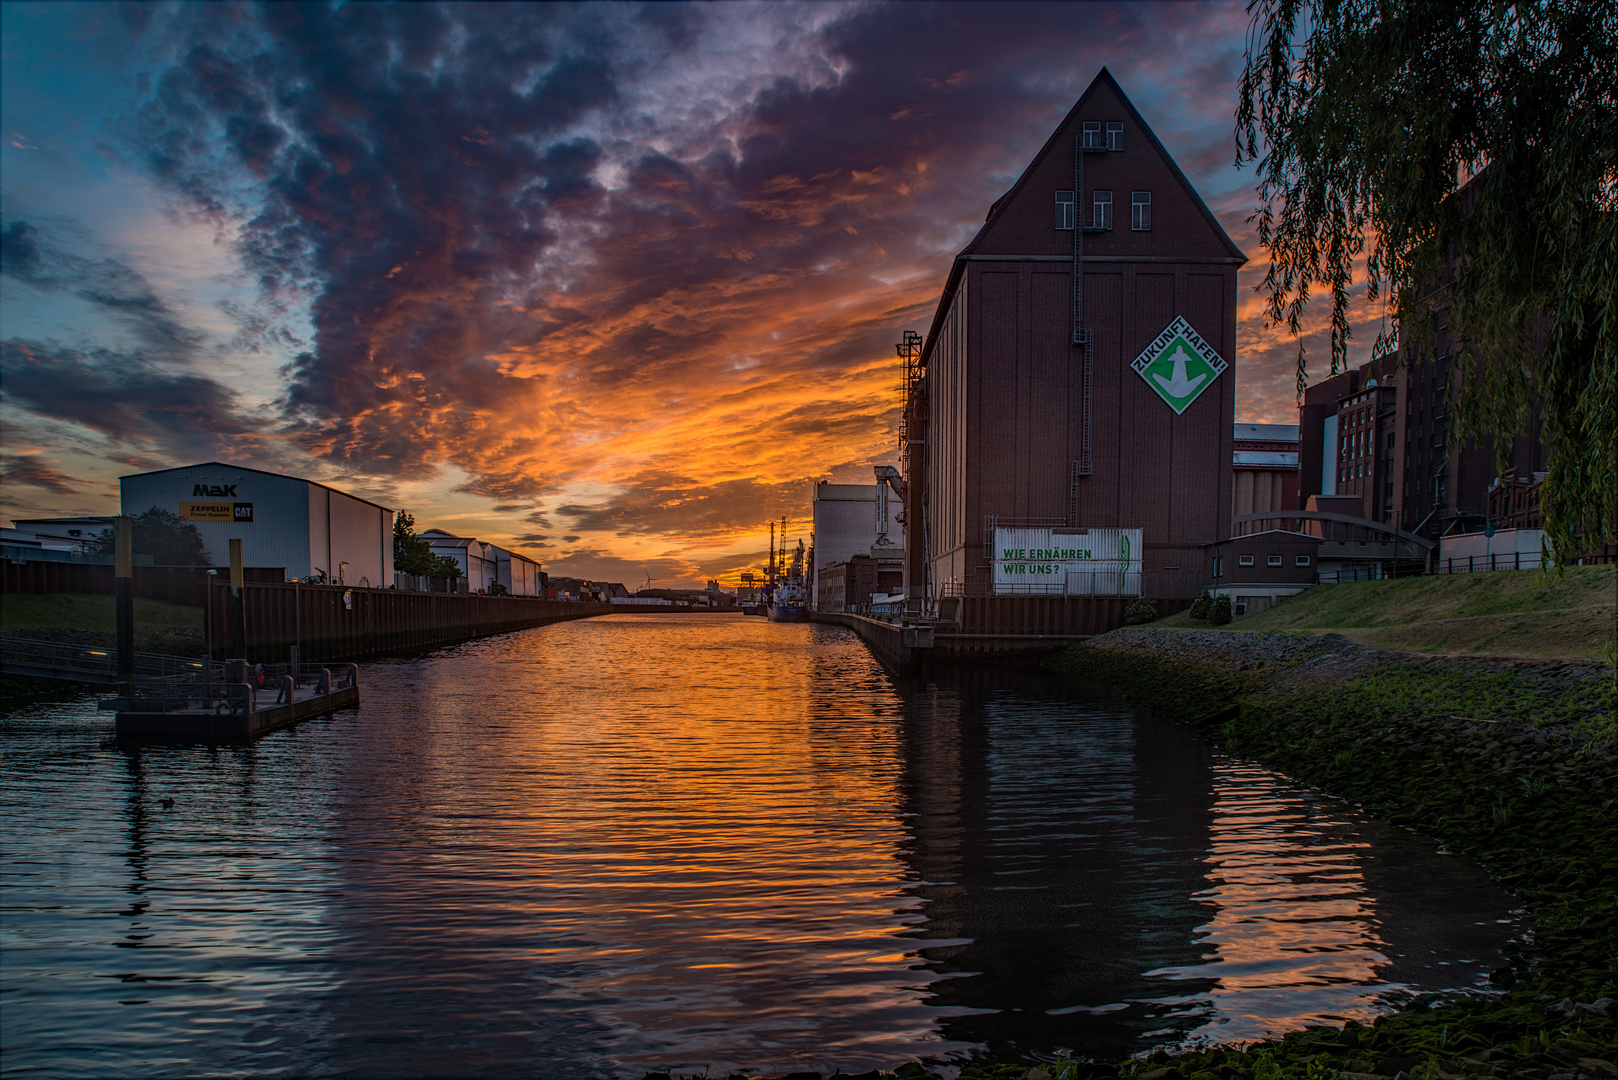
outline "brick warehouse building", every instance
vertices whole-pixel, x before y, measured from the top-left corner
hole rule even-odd
[[[901,428],[908,522],[907,571],[911,596],[962,597],[965,628],[1082,633],[1117,625],[1130,597],[1144,593],[1183,607],[1201,586],[1206,544],[1230,535],[1237,272],[1246,261],[1109,73],[1104,68],[955,261],[925,339],[907,335],[906,405]]]

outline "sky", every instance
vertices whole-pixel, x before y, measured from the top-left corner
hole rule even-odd
[[[907,329],[925,333],[952,259],[1102,67],[1107,66],[1250,261],[1242,272],[1235,364],[1238,421],[1296,423],[1295,340],[1264,323],[1253,167],[1236,168],[1233,118],[1249,23],[1244,4],[735,3],[683,4],[0,4],[0,518],[118,512],[118,475],[214,459],[312,478],[415,515],[416,523],[511,546],[558,573],[665,587],[736,577],[765,560],[767,522],[787,516],[790,536],[808,535],[809,490],[816,481],[871,483],[873,464],[895,464],[901,369],[893,347]],[[1329,362],[1321,311],[1304,336],[1317,365]]]

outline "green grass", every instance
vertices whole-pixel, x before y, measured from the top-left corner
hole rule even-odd
[[[1611,655],[1618,616],[1618,566],[1568,567],[1564,572],[1531,570],[1432,576],[1395,580],[1320,585],[1223,629],[1248,631],[1283,630],[1339,633],[1362,644],[1402,651],[1463,655],[1468,654],[1531,658],[1604,659]],[[1183,613],[1147,625],[1163,628],[1208,629],[1210,624]]]
[[[115,633],[114,597],[110,595],[58,593],[54,594],[10,594],[0,597],[0,631],[25,634],[32,630],[71,630],[105,635],[109,645]],[[202,655],[204,625],[202,609],[136,597],[134,603],[136,646],[137,650],[182,655]]]

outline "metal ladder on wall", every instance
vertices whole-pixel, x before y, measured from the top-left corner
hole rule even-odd
[[[1074,236],[1072,270],[1072,324],[1071,345],[1082,348],[1081,436],[1079,457],[1071,463],[1069,519],[1070,527],[1079,527],[1081,479],[1092,475],[1093,335],[1084,325],[1083,238],[1087,231],[1107,231],[1101,222],[1084,223],[1084,158],[1087,153],[1104,153],[1114,148],[1121,149],[1122,123],[1108,123],[1104,134],[1100,122],[1081,122],[1081,131],[1075,136],[1074,177]]]

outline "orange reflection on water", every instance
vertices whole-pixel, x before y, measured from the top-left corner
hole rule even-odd
[[[1210,980],[1213,986],[1203,994],[1158,1000],[1202,1015],[1205,1023],[1188,1034],[1191,1041],[1250,1040],[1330,1019],[1367,1021],[1379,1012],[1377,1000],[1404,987],[1379,980],[1389,963],[1362,867],[1371,847],[1348,822],[1321,805],[1298,800],[1296,788],[1280,791],[1280,778],[1256,766],[1221,756],[1214,762],[1215,796],[1206,874],[1211,884],[1194,898],[1216,906],[1214,918],[1198,928],[1196,942],[1205,950],[1200,964],[1161,968],[1147,974],[1174,980]]]

